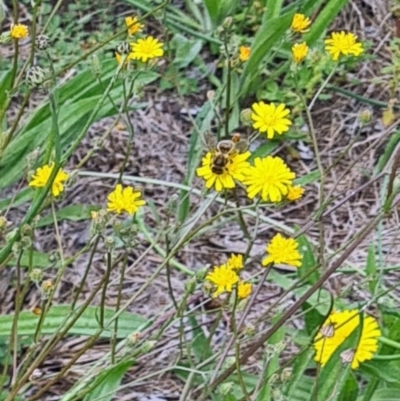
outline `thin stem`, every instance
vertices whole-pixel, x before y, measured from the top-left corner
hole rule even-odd
[[[111,259],[112,261],[111,251],[108,251],[107,254],[106,258],[107,260],[106,264],[106,268],[104,284],[101,296],[100,311],[100,327],[104,329],[104,316],[105,302],[108,283],[111,271]]]

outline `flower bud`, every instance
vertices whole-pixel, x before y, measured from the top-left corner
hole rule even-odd
[[[127,337],[126,342],[126,346],[129,347],[134,347],[141,339],[141,333],[139,332],[133,332]]]
[[[27,236],[23,236],[22,238],[21,236],[21,240],[20,242],[22,249],[27,250],[25,249],[29,249],[32,245],[32,240],[31,238]]]
[[[47,49],[49,47],[50,43],[49,41],[50,41],[49,37],[46,35],[38,35],[35,40],[35,44],[37,48],[37,49],[42,51]]]
[[[54,289],[54,286],[52,280],[49,279],[44,281],[41,284],[42,295],[42,299],[46,299],[51,294]]]
[[[0,232],[4,231],[6,229],[8,221],[7,220],[5,217],[0,215]]]
[[[112,250],[115,246],[115,239],[111,236],[107,236],[105,239],[105,246],[108,251]]]
[[[290,367],[286,367],[288,368],[284,368],[281,374],[280,378],[283,383],[285,383],[289,381],[292,375],[292,370],[294,370]]]
[[[41,269],[35,268],[29,273],[30,280],[37,283],[38,283],[42,281],[43,277],[43,272]]]
[[[37,66],[32,66],[27,70],[26,75],[26,79],[27,83],[30,87],[34,87],[39,85],[42,84],[45,78],[45,72],[41,67]]]
[[[21,235],[24,236],[31,236],[32,234],[32,227],[30,225],[26,224],[24,224],[21,229]]]
[[[251,126],[252,124],[252,120],[251,118],[252,110],[249,108],[242,110],[240,114],[240,120],[242,124],[246,126]]]
[[[366,125],[371,121],[372,117],[372,110],[369,108],[363,108],[365,109],[361,110],[358,117],[360,125],[362,126]]]

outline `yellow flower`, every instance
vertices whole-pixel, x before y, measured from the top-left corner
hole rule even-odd
[[[326,364],[338,347],[343,343],[360,324],[359,312],[356,310],[346,310],[341,312],[333,311],[324,323],[320,331],[316,336],[314,340],[314,347],[316,351],[315,361],[320,363],[323,367]],[[372,316],[364,316],[362,330],[356,350],[347,350],[341,353],[342,359],[346,358],[350,358],[349,362],[352,369],[357,369],[362,362],[372,359],[373,355],[378,350],[378,338],[381,334],[377,321]],[[329,335],[324,334],[329,332]]]
[[[252,104],[252,111],[251,118],[253,121],[253,128],[257,129],[262,133],[267,132],[268,139],[273,139],[275,131],[280,135],[289,130],[289,126],[293,123],[287,118],[290,112],[286,107],[285,109],[285,104],[282,103],[277,106],[276,107],[274,103],[266,104],[262,101]]]
[[[357,57],[363,53],[363,47],[361,42],[357,42],[357,36],[352,33],[346,33],[343,31],[339,32],[333,32],[330,38],[325,39],[325,48],[327,52],[329,52],[333,60],[336,61],[338,60],[341,54],[346,55],[352,55]]]
[[[294,186],[290,185],[288,187],[288,192],[286,196],[287,200],[292,201],[292,202],[297,200],[301,198],[303,195],[305,190],[301,186],[297,185]]]
[[[22,39],[27,37],[29,32],[28,33],[28,28],[26,25],[20,24],[12,24],[10,30],[10,34],[11,38],[16,39]]]
[[[300,63],[306,56],[308,52],[309,49],[306,43],[304,42],[302,43],[297,43],[292,46],[292,53],[293,59],[296,63]]]
[[[289,186],[292,185],[292,181],[295,177],[295,173],[291,171],[280,157],[267,156],[266,158],[255,158],[254,162],[254,166],[250,166],[245,172],[246,178],[242,181],[247,187],[247,195],[251,200],[259,193],[263,201],[280,202],[284,196],[288,195]]]
[[[302,256],[298,250],[298,243],[292,238],[285,238],[280,234],[276,234],[267,246],[266,250],[268,254],[262,261],[262,265],[265,266],[272,263],[275,264],[286,264],[291,266],[300,267],[301,263]]]
[[[293,18],[291,26],[291,28],[294,32],[303,33],[307,31],[307,29],[311,23],[311,20],[303,14],[296,13]]]
[[[237,255],[233,254],[232,253],[227,262],[227,264],[231,269],[236,270],[241,270],[243,267],[243,256],[240,254]]]
[[[215,267],[213,271],[207,274],[206,279],[216,286],[216,290],[212,297],[216,297],[225,292],[232,292],[232,288],[239,280],[239,278],[235,271],[226,264],[224,264],[218,267]]]
[[[252,284],[241,281],[240,281],[238,285],[238,290],[237,288],[238,294],[238,298],[240,299],[244,299],[248,297],[251,294],[252,290]]]
[[[129,36],[132,36],[138,32],[142,31],[144,25],[138,22],[138,18],[136,16],[134,17],[129,16],[125,18],[125,23],[127,27]]]
[[[131,187],[122,188],[122,184],[117,184],[115,190],[108,195],[107,211],[112,212],[119,214],[123,213],[124,211],[131,215],[137,212],[140,206],[147,204],[144,200],[140,199],[141,193],[133,190],[133,188]]]
[[[228,162],[224,169],[224,173],[220,174],[214,173],[211,168],[213,163],[213,154],[209,151],[202,159],[202,166],[196,169],[197,175],[205,180],[205,184],[207,188],[215,187],[215,190],[219,192],[223,189],[230,189],[235,187],[235,180],[241,181],[245,178],[244,173],[251,164],[246,160],[250,157],[251,153],[247,151],[243,153],[234,153],[230,155]]]
[[[163,56],[164,52],[162,48],[163,44],[156,39],[151,36],[146,37],[148,38],[142,39],[138,39],[137,42],[131,44],[132,49],[131,56],[134,59],[141,60],[145,62],[150,59]]]
[[[29,183],[29,187],[40,188],[46,186],[46,185],[54,167],[54,162],[49,165],[45,165],[41,167],[37,168]],[[60,168],[57,173],[52,184],[51,189],[52,195],[55,197],[59,196],[64,190],[63,182],[64,182],[68,179],[69,175],[64,171]]]
[[[246,46],[240,46],[239,49],[239,60],[243,62],[247,61],[250,57],[251,53],[251,48]]]

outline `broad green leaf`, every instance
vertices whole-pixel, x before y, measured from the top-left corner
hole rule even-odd
[[[176,54],[174,59],[173,64],[176,64],[179,68],[183,68],[187,67],[191,63],[192,63],[202,49],[203,43],[201,40],[197,40],[189,39],[182,35],[178,33],[174,35],[171,43],[175,48]]]
[[[84,401],[111,401],[113,398],[119,387],[123,377],[128,369],[133,365],[133,361],[122,361],[116,365],[106,370],[101,372],[95,379],[94,383],[90,383],[90,387],[94,389],[92,390],[85,396]]]
[[[57,221],[69,220],[70,221],[76,221],[87,220],[91,218],[91,211],[97,211],[99,208],[99,206],[83,205],[73,204],[75,205],[70,205],[60,209],[56,213]],[[55,224],[54,223],[52,214],[48,214],[40,219],[36,224],[36,227],[41,227]]]
[[[259,146],[252,152],[250,157],[248,161],[253,162],[256,157],[260,157],[262,158],[267,156],[273,153],[274,150],[277,149],[281,142],[277,141],[269,141],[265,142]]]
[[[207,9],[208,14],[214,28],[217,27],[219,20],[220,13],[219,6],[220,8],[220,3],[219,1],[211,0],[204,0],[204,3]]]
[[[317,181],[320,179],[320,175],[319,171],[315,170],[294,180],[294,184],[297,185],[305,186],[306,185]]]
[[[310,31],[304,34],[303,40],[311,47],[324,33],[334,19],[340,12],[346,4],[347,4],[348,0],[330,0],[321,11],[313,22],[310,27]]]
[[[98,315],[99,317],[99,307],[89,306],[69,330],[68,335],[81,335],[90,336],[96,333],[99,328]],[[67,317],[72,318],[71,305],[56,305],[51,307],[44,320],[41,332],[43,334],[52,334],[56,332],[64,322]],[[138,315],[128,312],[123,312],[118,319],[118,325],[117,338],[124,338],[144,325],[148,320]],[[18,335],[33,336],[40,318],[29,311],[24,311],[19,314],[18,321]],[[8,314],[6,315],[0,315],[0,337],[10,337],[14,314]],[[114,332],[114,323],[102,331],[101,337],[110,338]],[[114,309],[105,308],[105,323],[116,313]]]
[[[54,266],[54,263],[50,262],[48,254],[36,251],[32,251],[32,266],[36,268],[43,268],[41,269],[48,268]],[[20,266],[23,267],[29,267],[31,262],[30,259],[31,257],[28,251],[24,251],[20,261]],[[17,261],[14,257],[6,264],[9,266],[15,266]]]
[[[353,374],[350,370],[350,373],[344,378],[345,380],[341,391],[339,395],[335,400],[336,401],[356,401],[358,393],[358,384],[356,379]]]
[[[14,196],[4,199],[0,199],[0,212],[5,210],[9,208],[17,207],[31,200],[34,192],[35,191],[31,188],[27,187],[27,188],[21,190],[17,193],[15,197]]]
[[[378,378],[387,383],[391,383],[400,385],[400,369],[398,361],[381,361],[373,359],[364,363],[360,366],[360,372],[363,372],[371,376]]]
[[[297,356],[294,361],[292,375],[286,391],[285,394],[288,400],[295,400],[296,395],[301,391],[300,389],[304,386],[305,372],[311,363],[315,353],[313,349],[309,349]],[[310,390],[312,385],[310,381],[309,386]]]
[[[268,21],[279,16],[282,8],[283,0],[267,0],[266,5],[266,10],[263,17],[263,22]]]
[[[286,31],[289,27],[293,18],[294,12],[291,12],[273,19],[262,24],[256,35],[252,48],[251,55],[245,66],[242,76],[241,85],[241,94],[242,96],[246,95],[253,84],[259,73],[259,69],[261,64],[266,57],[271,54],[271,50],[280,43]]]
[[[372,398],[368,401],[398,401],[399,399],[400,388],[382,388],[377,390],[376,390]],[[364,397],[360,397],[356,400],[359,401],[365,401]]]
[[[197,364],[204,361],[208,358],[213,355],[213,351],[204,333],[202,326],[198,324],[197,320],[194,316],[190,316],[189,321],[192,328],[192,332],[193,338],[191,342],[191,347],[197,359]]]
[[[320,278],[320,275],[318,269],[316,269],[317,261],[314,255],[314,250],[311,244],[305,235],[300,235],[296,240],[299,245],[299,250],[302,255],[302,263],[301,267],[297,270],[299,279],[304,276],[310,271],[314,269],[314,273],[308,275],[306,281],[307,282],[312,285]]]
[[[12,72],[10,69],[9,71],[3,72],[1,73],[0,78],[0,111],[1,113],[4,109],[9,95],[10,86],[11,84]],[[3,121],[0,121],[0,129],[6,127],[3,127]],[[1,9],[1,4],[0,7]]]

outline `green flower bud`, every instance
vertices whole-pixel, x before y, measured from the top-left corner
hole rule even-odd
[[[43,277],[43,272],[41,269],[35,268],[36,269],[32,269],[32,270],[29,274],[31,281],[38,283],[42,281]]]
[[[284,382],[284,383],[289,381],[292,375],[292,368],[290,367],[288,367],[284,369],[283,370],[280,377],[281,381]]]
[[[247,126],[251,126],[253,122],[251,118],[252,110],[249,108],[242,110],[240,114],[240,120],[243,125]]]
[[[367,125],[371,120],[372,118],[372,110],[368,108],[364,108],[364,109],[360,111],[358,118],[361,126]]]
[[[105,239],[105,246],[108,251],[112,250],[115,246],[115,241],[114,237],[111,236],[107,236]]]
[[[21,229],[21,232],[22,236],[31,236],[32,232],[32,227],[30,225],[26,224],[24,224]]]

